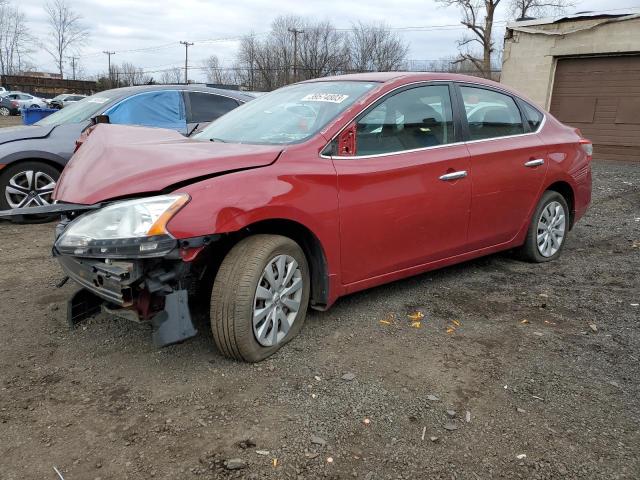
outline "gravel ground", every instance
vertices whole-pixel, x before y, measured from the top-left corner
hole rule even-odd
[[[218,355],[205,325],[194,340],[160,350],[153,348],[147,327],[100,315],[72,332],[66,326],[65,302],[74,287],[53,288],[63,274],[49,254],[53,225],[0,225],[0,468],[2,480],[56,479],[55,465],[66,479],[317,479],[335,479],[640,478],[640,306],[640,165],[599,163],[594,166],[594,204],[569,237],[563,256],[557,262],[535,265],[521,262],[506,252],[346,297],[325,313],[312,312],[301,335],[276,356],[256,366],[228,361]],[[425,318],[413,325],[407,315],[422,312]]]
[[[23,124],[22,119],[23,118],[19,115],[15,116],[8,116],[6,117],[0,116],[0,128],[13,126],[22,125]]]

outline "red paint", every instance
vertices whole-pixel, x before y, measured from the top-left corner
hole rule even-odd
[[[198,177],[204,178],[174,191],[188,193],[192,200],[169,222],[168,229],[178,239],[217,233],[235,232],[262,220],[285,219],[302,224],[316,236],[324,251],[329,274],[329,305],[341,295],[523,244],[533,210],[543,192],[556,181],[569,184],[574,196],[574,220],[581,218],[591,199],[591,159],[580,146],[581,135],[548,115],[540,132],[526,135],[457,144],[404,153],[363,158],[349,158],[348,150],[358,152],[347,127],[361,110],[387,92],[409,83],[443,80],[485,84],[511,92],[508,88],[490,81],[452,74],[360,74],[352,79],[383,82],[366,97],[357,102],[313,138],[301,144],[285,146],[236,145],[193,141],[166,130],[100,125],[84,143],[65,170],[55,197],[66,202],[87,203],[162,191],[166,187]],[[338,148],[346,148],[341,159],[323,158],[319,152],[341,131]],[[441,175],[466,169],[468,176],[451,182],[438,180]],[[544,158],[544,165],[532,168],[523,166],[528,160]],[[184,258],[192,261],[197,251],[189,251]]]

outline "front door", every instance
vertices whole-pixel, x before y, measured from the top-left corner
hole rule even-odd
[[[419,85],[384,98],[357,119],[355,155],[333,157],[338,179],[340,220],[342,280],[344,284],[354,283],[461,253],[465,247],[471,195],[468,154],[465,145],[456,143],[449,85]]]

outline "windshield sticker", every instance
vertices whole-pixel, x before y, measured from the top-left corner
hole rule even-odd
[[[350,96],[342,94],[322,93],[316,93],[314,94],[310,94],[302,98],[302,101],[327,102],[334,103],[341,103]]]
[[[97,98],[92,98],[87,101],[90,103],[94,103],[103,104],[109,101],[110,100],[109,98],[101,97],[95,97]]]

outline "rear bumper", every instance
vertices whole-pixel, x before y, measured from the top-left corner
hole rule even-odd
[[[584,175],[577,181],[575,195],[574,217],[573,221],[574,225],[586,212],[591,204],[592,194],[592,174],[591,165],[589,164]]]

